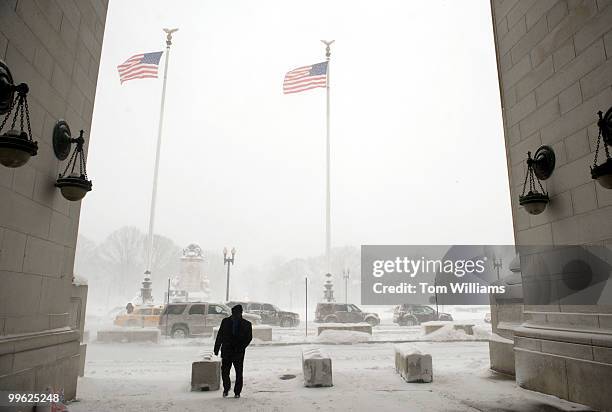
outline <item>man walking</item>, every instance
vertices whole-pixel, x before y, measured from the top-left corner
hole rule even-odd
[[[236,379],[234,387],[234,397],[239,399],[243,384],[243,365],[246,347],[249,345],[252,339],[252,326],[250,322],[242,318],[243,307],[239,304],[232,308],[232,316],[223,319],[218,331],[214,347],[214,352],[217,356],[220,348],[222,361],[221,370],[223,385],[223,397],[227,397],[229,391],[231,386],[230,373],[232,363],[236,374]]]

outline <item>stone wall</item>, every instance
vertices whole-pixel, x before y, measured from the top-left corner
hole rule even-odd
[[[603,189],[591,179],[589,167],[593,162],[597,132],[597,110],[607,111],[612,104],[612,2],[605,0],[491,0],[500,87],[516,244],[591,244],[612,245],[612,190]],[[525,321],[515,334],[516,379],[521,386],[603,409],[612,405],[612,393],[604,387],[612,380],[612,312],[609,307],[549,305],[551,306],[524,306]],[[529,215],[518,204],[525,174],[526,151],[534,152],[540,145],[549,145],[555,150],[557,164],[552,177],[543,183],[551,199],[546,211],[536,216]]]
[[[80,348],[79,353],[79,376],[84,376],[84,373],[86,357],[87,344],[84,339],[85,331],[85,324],[87,300],[88,285],[80,283],[80,284],[73,283],[71,289],[71,303],[69,324],[71,329],[79,331]]]
[[[108,0],[1,0],[0,5],[0,58],[9,66],[16,83],[25,82],[31,87],[28,96],[33,137],[39,144],[38,154],[24,166],[14,169],[0,167],[0,389],[43,389],[47,386],[65,389],[67,399],[75,396],[78,369],[79,333],[70,328],[71,292],[74,258],[81,202],[67,202],[54,185],[62,163],[55,158],[51,144],[53,126],[58,119],[67,119],[74,135],[84,128],[87,142],[89,137]]]

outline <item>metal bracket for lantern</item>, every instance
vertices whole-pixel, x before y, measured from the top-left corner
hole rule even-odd
[[[0,61],[0,115],[8,113],[12,107],[14,99],[14,95],[15,91],[14,83],[12,75],[7,65],[2,61]]]
[[[534,174],[540,180],[547,180],[552,174],[555,167],[556,159],[555,154],[553,150],[550,146],[545,145],[538,148],[531,160]]]
[[[71,131],[69,126],[65,120],[61,119],[56,122],[54,127],[53,132],[52,142],[54,153],[57,159],[64,161],[70,153],[70,150],[73,143],[77,143],[77,139],[72,138]]]
[[[612,146],[612,107],[610,107],[604,115],[601,111],[598,112],[599,118],[598,123],[597,123],[604,141],[608,146]]]
[[[70,157],[63,173],[59,174],[55,187],[60,188],[62,194],[68,201],[80,201],[92,188],[92,181],[88,180],[84,152],[84,131],[81,130],[78,138],[72,138],[69,126],[64,120],[60,119],[56,124],[53,131],[53,146],[56,157],[61,160],[65,160],[69,155],[71,146],[75,143],[75,148]],[[77,162],[79,167],[77,173]]]
[[[603,188],[612,189],[612,158],[610,154],[609,146],[612,146],[612,107],[610,107],[604,115],[602,111],[598,112],[599,119],[597,123],[599,130],[593,164],[591,167],[591,177],[599,183]],[[606,160],[598,165],[597,163],[602,142]]]
[[[37,154],[38,146],[37,142],[33,141],[30,122],[29,108],[27,98],[29,88],[26,83],[14,84],[12,75],[7,65],[2,61],[0,61],[0,115],[5,116],[0,122],[0,133],[8,123],[8,130],[0,135],[0,164],[12,168],[16,168],[22,166],[29,161],[29,159]],[[9,123],[9,121],[12,114],[12,119]]]

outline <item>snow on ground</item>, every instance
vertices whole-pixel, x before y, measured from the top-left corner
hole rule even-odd
[[[579,406],[545,395],[524,390],[516,385],[513,378],[493,373],[489,369],[488,339],[492,337],[490,324],[484,324],[482,310],[461,312],[453,323],[474,324],[474,336],[447,326],[425,336],[422,326],[401,327],[384,318],[381,325],[374,327],[372,336],[352,331],[327,331],[317,336],[317,324],[309,323],[307,335],[303,324],[296,328],[273,328],[273,342],[259,342],[248,349],[245,364],[245,385],[241,399],[221,399],[221,392],[190,392],[191,363],[213,348],[211,336],[179,340],[162,338],[159,344],[148,343],[112,344],[90,342],[87,351],[85,377],[79,379],[78,400],[69,406],[72,412],[209,411],[368,411],[377,409],[388,411],[529,411],[582,410]],[[406,340],[414,350],[433,355],[434,382],[430,384],[407,384],[395,373],[393,346]],[[321,347],[332,357],[334,386],[330,388],[303,388],[301,364],[301,349]],[[108,322],[88,322],[91,339],[95,340],[96,330],[108,328]],[[295,375],[295,379],[281,380],[281,375]]]
[[[463,329],[456,329],[454,326],[455,323],[462,323],[460,322],[453,322],[449,323],[445,322],[439,322],[444,325],[439,329],[426,335],[422,333],[418,338],[419,340],[436,341],[446,341],[467,340],[465,341],[474,340],[488,340],[492,335],[490,326],[474,325],[472,329],[473,333],[472,335],[468,335]]]
[[[78,400],[69,406],[72,412],[121,411],[269,411],[369,411],[373,410],[398,411],[500,411],[581,410],[572,404],[552,397],[520,389],[511,378],[489,371],[488,342],[412,342],[414,348],[433,357],[434,382],[430,384],[408,384],[395,373],[393,343],[384,342],[354,343],[349,345],[313,343],[286,345],[263,345],[249,347],[245,361],[245,385],[241,399],[221,399],[221,392],[190,392],[191,362],[200,359],[202,351],[212,348],[212,339],[168,340],[158,344],[114,344],[90,343],[88,347],[85,376],[79,379]],[[334,387],[328,388],[303,388],[301,364],[301,352],[303,348],[315,348],[321,345],[332,358]],[[279,336],[301,332],[303,338],[304,331],[275,328],[274,333]],[[281,380],[280,375],[295,375],[295,379]],[[374,328],[386,330],[384,325]],[[415,335],[419,334],[420,328],[416,328]]]
[[[323,330],[320,335],[316,337],[315,341],[321,343],[354,343],[367,342],[371,339],[371,335],[369,333],[356,331],[344,330]]]

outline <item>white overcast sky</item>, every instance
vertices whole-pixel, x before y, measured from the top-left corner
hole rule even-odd
[[[178,27],[171,52],[158,195],[156,232],[170,237],[182,246],[195,241],[207,250],[236,245],[241,262],[257,264],[273,256],[302,257],[323,254],[325,239],[325,89],[317,89],[293,95],[282,95],[282,79],[287,70],[324,60],[324,48],[319,39],[333,39],[331,75],[332,153],[332,242],[334,246],[370,244],[513,244],[510,204],[489,1],[475,1],[294,1],[110,0],[107,18],[88,157],[88,170],[95,188],[83,201],[80,232],[98,242],[123,224],[147,229],[162,79],[145,79],[119,84],[116,66],[135,53],[164,50],[163,27]]]

